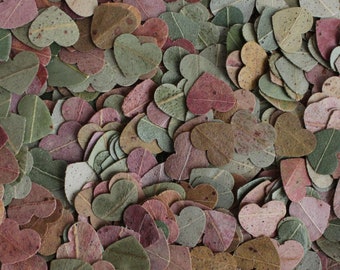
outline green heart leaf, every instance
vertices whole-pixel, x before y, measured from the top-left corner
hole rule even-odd
[[[26,124],[24,140],[25,143],[31,143],[36,141],[42,138],[52,132],[53,128],[53,124],[51,118],[50,113],[46,105],[40,97],[33,95],[25,95],[20,101],[18,105],[18,111],[19,115],[26,117]]]
[[[152,43],[147,43],[141,44],[136,36],[129,34],[122,34],[115,39],[114,44],[114,55],[119,67],[123,73],[127,77],[134,77],[142,75],[147,73],[151,71],[158,66],[161,61],[162,57],[162,52],[160,48],[156,45]]]
[[[20,95],[24,93],[32,82],[38,71],[39,65],[39,61],[38,57],[34,53],[27,51],[23,51],[16,55],[13,59],[1,64],[0,67],[0,87],[4,88],[10,92],[15,93]]]
[[[0,29],[0,61],[6,61],[9,59],[10,49],[11,51],[12,38],[11,33],[9,30],[5,29]]]
[[[110,194],[102,194],[97,196],[93,201],[92,205],[92,209],[95,215],[100,218],[104,220],[111,221],[117,221],[121,220],[123,212],[127,206],[138,201],[138,191],[137,187],[133,182],[126,180],[121,180],[112,185],[110,190]]]

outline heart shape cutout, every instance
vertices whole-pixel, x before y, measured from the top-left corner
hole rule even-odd
[[[239,110],[232,116],[231,123],[233,130],[235,142],[235,148],[236,152],[242,155],[249,155],[249,154],[257,151],[261,151],[266,149],[273,145],[276,137],[276,133],[274,128],[270,124],[261,122],[259,124],[257,117],[248,111],[244,110]]]
[[[1,175],[0,184],[5,184],[13,182],[19,176],[20,172],[20,168],[17,160],[14,154],[5,146],[1,148],[0,149],[0,171]]]
[[[13,59],[3,63],[0,66],[0,87],[4,88],[10,92],[20,95],[24,93],[32,83],[39,70],[39,59],[34,52],[23,51],[17,54]]]
[[[250,234],[255,237],[263,236],[274,237],[277,226],[281,219],[285,216],[286,212],[286,208],[285,204],[281,201],[270,201],[261,207],[254,203],[248,204],[242,207],[238,215],[239,221],[242,227]]]
[[[156,104],[162,111],[171,116],[181,121],[184,121],[186,116],[187,111],[185,104],[185,95],[182,89],[177,88],[175,85],[166,83],[159,86],[156,90],[154,94],[154,100]]]
[[[223,81],[209,73],[205,72],[198,78],[190,89],[187,96],[186,101],[187,106],[190,111],[195,114],[203,114],[208,113],[209,109],[213,109],[219,112],[226,112],[232,109],[236,104],[236,100],[234,96],[233,91],[230,86]]]
[[[35,0],[21,0],[17,1],[9,0],[5,0],[0,2],[0,28],[6,29],[10,29],[17,28],[26,24],[30,22],[38,15],[38,11],[37,6]]]
[[[191,169],[201,167],[207,167],[209,163],[206,157],[205,152],[196,148],[191,144],[190,137],[190,132],[183,132],[177,136],[174,142],[175,153],[168,157],[164,164],[165,173],[173,179],[182,180],[189,179]]]
[[[179,228],[180,233],[176,241],[177,243],[188,247],[192,247],[196,246],[204,232],[206,221],[206,217],[204,211],[197,207],[193,206],[189,206],[184,208],[176,218]]]
[[[315,149],[316,145],[316,138],[314,134],[308,130],[302,128],[301,124],[297,116],[291,113],[284,113],[278,117],[275,123],[275,128],[277,135],[275,143],[275,148],[276,154],[280,156],[291,157],[299,157],[307,155],[311,153]]]
[[[51,155],[53,159],[64,160],[68,162],[77,162],[82,160],[83,156],[83,150],[78,143],[77,138],[77,134],[81,127],[81,124],[75,121],[66,121],[59,127],[57,135],[51,134],[44,137],[40,142],[38,146],[48,151]]]
[[[50,45],[55,42],[61,46],[66,47],[71,46],[76,43],[80,35],[78,27],[76,23],[72,19],[72,18],[59,8],[55,6],[51,6],[38,15],[31,25],[29,29],[28,37],[33,44],[39,47],[46,47]]]
[[[91,36],[94,44],[99,48],[104,49],[108,49],[112,48],[113,42],[119,35],[126,33],[131,33],[140,25],[141,21],[141,15],[138,9],[131,5],[123,3],[105,3],[100,5],[94,10],[94,14],[92,19],[91,28]]]
[[[157,44],[161,49],[166,42],[168,37],[168,33],[169,31],[168,26],[163,20],[156,17],[149,19],[145,21],[145,23],[137,28],[133,33],[134,35],[139,36],[149,36],[153,37],[157,40]]]
[[[75,13],[80,16],[85,17],[93,16],[94,10],[98,5],[98,1],[96,0],[75,0],[77,1],[71,0],[67,0],[65,1],[70,9]]]
[[[291,53],[295,52],[301,48],[302,42],[302,37],[301,35],[307,32],[312,28],[313,24],[313,17],[310,12],[303,8],[299,7],[291,7],[293,8],[288,8],[277,11],[272,17],[272,21],[274,34],[276,40],[280,48],[287,53]]]
[[[0,260],[2,264],[13,264],[17,262],[23,261],[31,257],[36,254],[39,249],[41,244],[41,240],[39,235],[35,230],[29,229],[20,230],[18,223],[8,218],[3,221],[0,225],[0,237],[1,241],[0,250]]]
[[[62,244],[57,250],[56,254],[56,258],[73,258],[80,259],[86,262],[91,264],[101,259],[103,250],[98,234],[90,224],[83,222],[75,222],[68,230],[68,238],[69,242]]]
[[[193,130],[192,129],[190,138],[193,145],[196,148],[203,151],[207,151],[207,157],[210,163],[215,166],[222,166],[228,163],[233,156],[234,142],[233,130],[231,125],[226,123],[220,122],[208,122],[197,125]]]
[[[237,269],[237,263],[235,259],[230,253],[226,252],[213,253],[211,249],[205,246],[198,246],[194,248],[193,248],[190,253],[192,264],[192,269]]]
[[[280,265],[280,269],[285,270],[289,270],[293,269],[297,266],[304,256],[304,249],[302,245],[297,241],[293,240],[288,240],[284,242],[284,243],[280,245],[276,240],[272,239],[272,241],[278,252],[280,259],[281,264]]]
[[[162,57],[162,51],[156,44],[152,43],[147,43],[141,44],[137,37],[131,34],[122,34],[116,38],[114,42],[114,55],[118,65],[122,72],[126,77],[138,77],[145,74],[149,73],[157,67],[161,61]]]
[[[241,68],[238,74],[238,83],[241,88],[247,90],[252,90],[256,88],[258,83],[259,78],[264,74],[267,68],[268,61],[267,59],[268,57],[265,50],[255,41],[250,41],[243,45],[240,53],[241,59],[245,66]]]
[[[95,197],[92,203],[92,209],[95,215],[100,218],[107,221],[120,221],[122,217],[124,211],[127,206],[138,201],[138,189],[136,185],[132,181],[124,180],[120,180],[113,184],[110,190],[110,194],[102,194]]]

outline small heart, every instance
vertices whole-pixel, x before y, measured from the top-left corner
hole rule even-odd
[[[48,151],[51,155],[53,159],[64,160],[68,162],[74,162],[81,161],[83,157],[83,150],[78,143],[77,138],[77,134],[81,127],[81,124],[75,121],[66,121],[59,127],[57,135],[51,134],[44,137],[40,142],[38,146]]]
[[[6,218],[0,226],[0,237],[1,241],[0,250],[0,260],[2,264],[13,264],[17,262],[23,261],[31,257],[36,254],[39,249],[41,244],[41,240],[39,235],[35,230],[29,229],[20,230],[18,223],[13,220]]]
[[[280,201],[270,201],[261,207],[254,203],[248,204],[241,208],[238,216],[241,226],[250,234],[255,237],[263,236],[274,237],[277,226],[281,219],[285,216],[286,212],[286,207],[284,203]]]
[[[32,23],[29,29],[28,37],[33,44],[40,47],[46,47],[50,45],[55,42],[61,46],[66,47],[71,46],[76,43],[80,35],[78,27],[71,17],[59,8],[54,6],[51,6],[43,11]]]
[[[274,126],[277,134],[277,137],[275,143],[275,148],[276,154],[280,156],[291,157],[299,157],[307,155],[311,153],[315,149],[316,145],[316,138],[314,134],[308,130],[302,128],[301,124],[298,117],[291,113],[284,113],[278,117]]]
[[[192,143],[195,148],[205,151],[207,151],[207,157],[210,163],[215,166],[222,166],[228,163],[232,157],[234,152],[234,141],[233,130],[231,125],[223,122],[208,122],[197,125],[193,130],[192,129],[190,138]]]
[[[310,12],[303,8],[299,7],[294,7],[290,8],[286,8],[276,12],[272,17],[273,29],[275,38],[280,48],[286,52],[295,52],[301,48],[302,42],[302,37],[301,35],[307,32],[312,28],[313,24],[313,17]]]
[[[232,109],[236,104],[236,100],[234,96],[233,91],[230,86],[221,80],[209,73],[203,73],[195,82],[190,89],[186,99],[186,103],[188,108],[192,113],[197,114],[203,114],[207,113],[211,108],[219,112],[226,112]]]
[[[123,3],[105,3],[100,5],[94,10],[94,14],[92,19],[91,28],[91,36],[94,43],[98,48],[104,49],[108,49],[112,48],[113,42],[119,35],[126,33],[131,33],[140,25],[141,21],[141,15],[138,9],[131,5]]]
[[[196,246],[200,239],[204,231],[206,222],[206,217],[204,211],[197,207],[193,206],[189,206],[184,208],[176,218],[179,228],[180,232],[176,242],[184,246],[192,247]]]
[[[156,90],[154,94],[154,100],[156,104],[162,111],[171,116],[181,121],[184,121],[187,113],[185,102],[185,95],[182,89],[177,88],[175,85],[165,83],[159,86]]]
[[[231,269],[237,269],[237,263],[235,259],[230,253],[226,252],[219,252],[214,254],[211,249],[205,246],[198,246],[194,248],[190,252],[193,269]]]
[[[0,87],[4,88],[10,92],[20,95],[24,93],[28,88],[33,81],[38,71],[39,67],[39,59],[36,54],[28,51],[24,51],[19,53],[11,60],[10,59],[6,62],[0,64]]]
[[[290,270],[295,269],[296,265],[297,266],[304,256],[304,249],[302,245],[297,241],[293,240],[289,240],[285,241],[281,246],[276,240],[272,239],[271,239],[278,252],[280,259],[281,262],[280,267],[281,270]]]
[[[245,66],[239,71],[238,76],[238,83],[241,88],[247,90],[252,90],[256,88],[258,83],[259,78],[265,73],[267,66],[267,56],[266,52],[259,44],[254,41],[249,41],[242,47],[240,55],[241,59]]]
[[[94,11],[94,10],[98,5],[98,4],[97,0],[67,0],[65,1],[71,10],[78,15],[84,17],[88,17],[93,15]]]
[[[142,25],[137,28],[133,33],[134,35],[139,36],[150,36],[155,38],[159,47],[162,48],[165,43],[166,43],[168,36],[168,26],[163,20],[156,17],[148,19],[143,25]]]
[[[26,24],[30,22],[38,15],[38,11],[37,6],[35,0],[21,0],[17,1],[13,0],[5,0],[0,2],[0,28],[6,29],[10,29],[17,28]]]
[[[261,122],[258,123],[257,117],[252,114],[248,111],[244,110],[238,110],[233,116],[231,120],[231,124],[233,128],[235,143],[235,148],[236,152],[242,155],[249,155],[249,154],[257,151],[261,151],[266,149],[273,145],[276,137],[276,133],[274,128],[270,124]]]
[[[95,197],[92,203],[92,209],[95,215],[100,218],[107,221],[120,221],[122,217],[124,211],[127,206],[138,201],[138,190],[136,185],[132,181],[124,180],[120,180],[113,184],[110,190],[110,194],[102,194]]]
[[[161,61],[162,57],[162,52],[160,48],[155,44],[151,43],[147,43],[141,44],[137,37],[131,34],[122,34],[116,38],[114,42],[114,55],[116,59],[117,63],[123,74],[127,77],[138,77],[151,71],[157,67]]]
[[[83,222],[75,222],[68,230],[68,238],[69,242],[63,244],[57,249],[56,256],[58,258],[73,258],[80,259],[84,261],[89,263],[93,263],[101,259],[103,250],[98,234],[90,224]]]

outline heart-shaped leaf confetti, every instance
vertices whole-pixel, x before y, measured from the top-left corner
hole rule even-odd
[[[152,154],[151,152],[145,149],[141,148],[137,148],[130,152],[130,153],[127,160],[127,164],[129,169],[129,171],[136,173],[142,177],[145,173],[158,164],[156,159]]]
[[[176,242],[184,246],[194,247],[199,241],[203,233],[205,228],[206,218],[204,211],[197,207],[189,206],[184,208],[176,218],[179,228],[180,232]]]
[[[15,28],[22,26],[30,22],[38,15],[38,11],[36,1],[32,0],[22,0],[18,1],[7,0],[0,2],[0,28],[8,29]]]
[[[340,136],[340,131],[333,129],[326,129],[315,133],[316,141],[316,147],[313,152],[308,155],[308,160],[310,164],[315,171],[320,174],[331,174],[336,168],[338,163],[336,155],[340,150],[340,144],[339,146]]]
[[[230,215],[225,214],[214,210],[205,210],[206,218],[206,225],[204,233],[203,241],[204,245],[208,247],[214,252],[222,252],[227,250],[231,244],[235,234],[236,230],[236,225],[237,223],[235,218]]]
[[[56,135],[51,134],[46,136],[40,141],[39,146],[41,148],[48,151],[52,158],[55,159],[64,160],[68,162],[77,162],[82,160],[83,156],[83,151],[77,141],[77,134],[81,126],[78,122],[74,121],[67,121],[60,126],[58,130],[58,134]]]
[[[188,108],[192,113],[197,114],[205,114],[211,109],[221,112],[226,112],[230,110],[235,106],[236,102],[231,87],[223,81],[208,73],[203,73],[196,81],[189,91],[186,99],[186,103]]]
[[[32,188],[29,194],[25,198],[20,200],[16,199],[12,201],[8,208],[7,214],[9,218],[13,219],[21,225],[29,222],[33,216],[44,218],[50,216],[54,211],[56,207],[56,201],[52,194],[46,189],[38,184],[32,183]]]
[[[1,177],[0,182],[1,184],[5,184],[10,183],[16,180],[16,179],[19,175],[20,171],[18,162],[13,153],[6,147],[2,147],[0,150],[0,171],[2,176]]]
[[[39,65],[39,60],[37,56],[31,52],[25,51],[16,55],[13,60],[9,60],[0,66],[0,86],[11,92],[18,94],[23,94],[25,90],[27,90],[29,86],[32,82],[38,71]]]
[[[276,121],[275,126],[276,133],[278,134],[275,143],[275,150],[278,156],[294,157],[298,157],[310,154],[312,152],[313,152],[317,144],[317,140],[314,134],[307,130],[302,128],[299,120],[296,116],[291,113],[285,113],[280,115]]]
[[[90,264],[79,259],[55,259],[51,261],[51,270],[66,269],[64,270],[79,269],[79,268],[83,270],[93,270],[92,266]]]
[[[59,7],[52,6],[43,11],[33,22],[30,27],[28,35],[31,42],[35,45],[41,47],[45,47],[49,46],[53,42],[55,42],[61,46],[71,46],[76,43],[79,37],[79,30],[77,26],[73,20],[63,11]]]
[[[286,207],[284,203],[280,201],[271,201],[260,207],[256,204],[248,204],[241,208],[238,216],[241,226],[248,232],[252,235],[256,237],[263,235],[270,237],[274,236],[276,228],[281,219],[285,216],[286,212]]]
[[[306,187],[311,185],[311,183],[307,171],[305,161],[303,158],[292,158],[290,159],[285,159],[280,162],[280,169],[283,185],[285,192],[290,200],[294,202],[297,202],[304,198],[306,194]]]
[[[330,213],[330,205],[329,205],[321,200],[311,197],[306,197],[298,202],[294,202],[290,205],[289,210],[290,215],[299,218],[306,226],[308,230],[311,241],[314,241],[321,237],[327,227]]]
[[[110,262],[117,269],[136,269],[145,270],[150,269],[150,260],[146,252],[138,241],[133,236],[129,236],[114,243],[105,249],[103,253],[103,259]]]
[[[0,46],[2,49],[0,53],[0,61],[7,61],[9,58],[10,53],[11,49],[12,41],[12,36],[10,31],[5,29],[1,29],[0,32]]]
[[[268,237],[261,237],[246,242],[239,246],[234,253],[234,258],[236,259],[238,267],[245,270],[258,269],[264,269],[266,268],[280,270],[280,258],[278,253],[274,245]]]
[[[273,15],[272,19],[274,34],[277,42],[281,49],[287,52],[295,52],[301,47],[302,41],[301,35],[305,33],[310,30],[313,24],[313,18],[309,11],[303,8],[299,7],[293,7],[278,11]]]
[[[198,125],[192,130],[190,138],[192,143],[194,147],[198,149],[207,151],[207,157],[210,163],[215,166],[222,166],[228,163],[232,156],[233,152],[234,143],[232,126],[229,124],[218,122],[209,122]]]
[[[92,207],[94,214],[104,220],[113,221],[118,221],[122,219],[122,214],[125,209],[129,204],[136,203],[138,198],[138,193],[137,188],[133,182],[126,180],[121,180],[112,185],[110,190],[110,194],[105,194],[99,195],[95,197],[92,203]]]
[[[304,249],[302,245],[298,242],[294,240],[289,240],[285,242],[281,245],[276,241],[272,240],[276,248],[277,248],[280,259],[281,265],[281,269],[290,270],[295,268],[300,262],[304,256]]]
[[[159,0],[155,0],[151,2],[145,2],[137,0],[124,0],[123,2],[127,4],[134,6],[140,10],[143,22],[149,18],[155,18],[159,16],[162,13],[166,11],[166,7],[164,1]]]
[[[165,170],[166,174],[170,176],[171,178],[180,180],[189,179],[191,169],[200,167],[204,167],[208,166],[208,161],[205,152],[201,150],[196,149],[191,143],[190,138],[190,132],[184,132],[179,135],[175,138],[174,146],[176,153],[171,155],[165,162]]]
[[[56,255],[57,259],[63,258],[67,258],[80,259],[86,262],[91,264],[98,260],[102,259],[102,255],[103,249],[100,240],[96,232],[93,227],[89,224],[84,222],[77,222],[70,227],[68,231],[68,238],[69,242],[65,243],[58,248]]]
[[[127,33],[131,33],[140,25],[141,21],[141,15],[138,9],[134,6],[123,3],[107,3],[100,5],[94,10],[94,14],[92,19],[91,28],[91,36],[93,41],[96,46],[102,49],[107,49],[112,48],[114,40],[121,34]],[[108,36],[107,33],[111,33]]]
[[[41,240],[39,234],[35,231],[30,229],[26,229],[20,230],[18,223],[8,218],[3,221],[0,225],[0,236],[1,240],[0,251],[0,260],[2,264],[11,264],[26,260],[36,254],[40,247]]]
[[[260,45],[253,41],[249,41],[244,45],[242,46],[241,53],[241,57],[242,61],[245,65],[238,74],[238,82],[241,88],[248,90],[252,90],[256,88],[257,82],[261,76],[265,73],[267,66],[267,55],[264,49]]]
[[[147,43],[141,44],[139,40],[135,36],[131,34],[123,34],[115,39],[114,44],[114,54],[118,65],[121,70],[126,77],[138,77],[151,71],[158,66],[160,62],[162,57],[162,53],[159,47],[152,43]],[[131,62],[133,64],[131,67]]]
[[[186,199],[192,201],[197,202],[208,207],[212,209],[216,207],[218,196],[216,189],[211,185],[207,184],[203,183],[205,184],[199,184],[193,188],[190,188],[190,186],[183,186],[186,190]]]

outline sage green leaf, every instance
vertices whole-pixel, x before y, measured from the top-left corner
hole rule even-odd
[[[18,111],[19,115],[26,117],[26,123],[24,141],[26,143],[31,143],[36,141],[51,133],[53,130],[53,125],[50,113],[46,105],[40,97],[33,95],[25,95],[20,101],[18,105]]]
[[[33,166],[28,176],[32,179],[33,182],[42,186],[49,190],[55,197],[61,200],[64,206],[68,205],[66,198],[64,188],[64,184],[65,172],[67,165],[66,161],[62,160],[55,160],[53,161],[49,153],[45,150],[41,148],[34,148],[30,150],[30,152],[33,158]]]
[[[242,11],[244,20],[243,22],[248,22],[253,12],[253,10],[255,6],[255,0],[236,0],[238,1],[232,0],[211,0],[210,3],[210,9],[213,14],[216,15],[218,11],[225,7],[230,6],[236,7],[237,8]]]
[[[169,37],[173,40],[183,38],[187,39],[193,43],[195,43],[196,40],[198,36],[199,30],[199,25],[183,14],[172,12],[164,12],[158,17],[164,20],[168,25],[169,29]]]
[[[144,270],[150,270],[150,261],[148,256],[142,245],[138,242],[134,236],[128,236],[114,243],[107,247],[103,253],[103,260],[109,261],[116,269],[123,270],[129,270],[133,269]]]
[[[19,95],[24,93],[32,82],[36,75],[38,71],[39,67],[39,60],[35,53],[27,51],[24,51],[17,54],[12,61],[10,58],[7,62],[0,64],[0,86],[13,93],[19,94]]]
[[[326,129],[315,133],[316,138],[317,140],[317,144],[315,149],[312,153],[307,156],[308,161],[314,170],[316,172],[320,174],[332,174],[336,168],[338,164],[337,155],[340,151],[340,130],[332,129]]]
[[[180,13],[191,19],[193,21],[199,23],[208,21],[210,17],[210,13],[208,9],[202,4],[199,2],[191,4],[189,4],[185,5],[184,7],[180,9],[179,13]]]
[[[270,7],[265,7],[259,19],[257,29],[257,40],[261,47],[267,51],[272,51],[278,48],[278,44],[276,42],[274,35],[271,19],[272,15],[277,11],[277,9]]]
[[[11,151],[15,154],[19,154],[18,153],[23,145],[25,132],[26,122],[26,118],[22,116],[15,114],[9,114],[8,117],[0,118],[0,125],[3,127],[7,134],[9,138],[7,142],[7,145]]]
[[[197,40],[194,43],[196,49],[201,50],[211,45],[218,43],[220,35],[220,32],[218,27],[214,24],[210,22],[202,22],[199,24],[200,28],[200,29]]]
[[[334,260],[338,262],[340,262],[340,242],[333,242],[328,240],[324,237],[320,237],[316,242],[319,248],[328,256]]]
[[[332,242],[340,242],[340,219],[338,218],[336,219],[330,220],[328,226],[323,235],[325,238]]]
[[[54,56],[46,67],[48,71],[49,76],[48,77],[48,85],[58,87],[65,87],[74,86],[83,82],[88,78],[88,76],[79,71],[74,65],[67,64],[63,62],[56,56]]]
[[[162,51],[156,44],[152,43],[145,43],[141,44],[137,37],[131,34],[122,34],[115,39],[113,48],[116,61],[123,74],[127,77],[134,77],[149,73],[151,71],[157,67],[161,61],[162,57]]]
[[[93,270],[93,267],[89,264],[79,259],[56,259],[51,261],[50,269],[53,270]]]
[[[232,6],[228,6],[219,10],[214,17],[211,22],[215,24],[215,25],[222,26],[230,28],[232,25],[237,24],[242,24],[243,22],[243,15],[240,9],[236,7]]]
[[[146,197],[150,197],[155,196],[159,194],[164,191],[169,190],[173,190],[177,192],[181,197],[181,199],[185,199],[186,195],[186,193],[183,187],[180,185],[176,183],[168,182],[162,182],[164,183],[159,183],[148,186],[143,188],[143,191]]]
[[[123,213],[126,207],[131,204],[138,202],[138,190],[136,184],[131,181],[127,180],[120,180],[113,184],[110,190],[110,194],[101,194],[95,197],[92,203],[92,209],[95,215],[100,218],[104,220],[111,221],[120,221]]]
[[[7,61],[9,58],[9,56],[11,48],[12,40],[12,36],[10,31],[6,29],[0,29],[0,61]]]
[[[228,54],[233,51],[238,50],[240,50],[245,42],[242,35],[242,31],[243,25],[241,24],[234,24],[229,30],[227,34],[227,38],[226,42],[227,52]]]
[[[311,269],[316,270],[322,270],[322,264],[319,256],[316,252],[309,250],[305,253],[305,254],[301,261],[299,263],[294,269],[297,270],[307,270]]]

